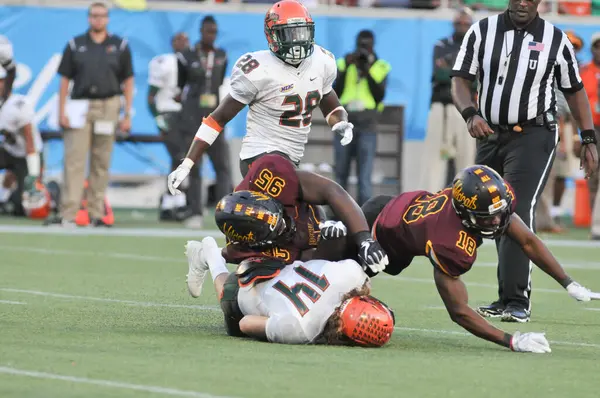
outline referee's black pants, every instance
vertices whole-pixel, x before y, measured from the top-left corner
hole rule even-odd
[[[548,177],[554,158],[559,135],[557,127],[535,126],[525,126],[522,132],[502,131],[495,129],[496,133],[486,138],[478,140],[477,147],[476,164],[484,164],[496,170],[513,188],[516,198],[516,212],[530,229],[535,232],[535,222],[534,218],[537,202],[542,193]],[[530,310],[531,280],[532,263],[517,243],[507,236],[503,236],[496,240],[498,255],[498,263],[497,274],[499,289],[499,301],[506,306],[511,305]]]

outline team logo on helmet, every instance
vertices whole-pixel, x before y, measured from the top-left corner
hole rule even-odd
[[[464,194],[463,189],[463,183],[461,179],[457,179],[453,186],[452,193],[454,200],[461,204],[465,207],[469,209],[473,210],[477,209],[477,205],[478,195],[476,194],[470,197]]]

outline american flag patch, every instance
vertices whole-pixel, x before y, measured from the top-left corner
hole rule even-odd
[[[545,44],[533,41],[532,41],[530,42],[529,43],[528,48],[530,51],[534,51],[541,52],[544,50],[544,45]]]

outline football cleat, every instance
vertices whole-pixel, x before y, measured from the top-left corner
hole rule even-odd
[[[513,322],[524,323],[529,322],[530,318],[530,311],[523,308],[509,305],[503,312],[501,317],[501,321],[506,322]]]
[[[482,306],[477,307],[477,311],[481,316],[491,318],[496,318],[501,317],[505,309],[504,305],[497,301],[496,301],[488,305]]]
[[[188,259],[188,272],[186,276],[186,280],[189,294],[193,297],[196,298],[200,296],[202,291],[202,287],[209,267],[203,256],[203,246],[201,242],[195,241],[188,241],[185,247],[186,249],[185,254]]]

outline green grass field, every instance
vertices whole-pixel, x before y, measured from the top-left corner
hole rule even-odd
[[[534,270],[533,316],[530,324],[519,325],[496,322],[508,331],[546,331],[553,353],[544,355],[518,354],[466,334],[451,322],[432,283],[432,267],[420,258],[399,277],[374,277],[374,293],[396,311],[397,327],[389,345],[381,349],[310,346],[282,346],[226,337],[222,324],[222,317],[209,282],[199,300],[188,296],[185,284],[186,261],[182,251],[187,238],[200,239],[202,234],[181,230],[178,238],[165,228],[163,237],[86,235],[86,229],[75,235],[0,232],[0,397],[157,397],[175,396],[198,397],[456,397],[592,397],[598,395],[600,367],[600,302],[578,303],[541,271]],[[600,246],[581,241],[553,241],[549,245],[573,277],[590,288],[600,290]],[[480,249],[478,264],[465,276],[473,306],[495,299],[495,251],[488,243]],[[135,217],[125,223],[146,233],[156,225],[152,218]],[[585,237],[585,232],[575,231],[567,237]],[[4,220],[0,226],[5,228],[16,220]]]

